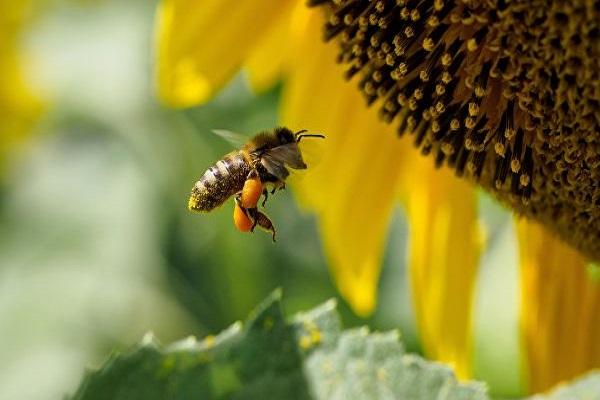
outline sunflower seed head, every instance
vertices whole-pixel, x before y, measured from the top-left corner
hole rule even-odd
[[[399,134],[410,133],[415,134],[415,145],[434,157],[437,167],[445,164],[455,169],[457,174],[478,182],[518,212],[541,221],[589,257],[600,260],[600,2],[592,0],[377,0],[310,0],[313,4],[324,6],[328,13],[324,39],[340,38],[340,62],[349,65],[347,78],[362,74],[360,87],[371,105],[377,98],[385,99],[379,115],[386,121],[399,123]]]

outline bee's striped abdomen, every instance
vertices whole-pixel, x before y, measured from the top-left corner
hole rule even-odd
[[[192,190],[188,204],[189,210],[204,211],[209,211],[221,205],[231,196],[242,190],[245,181],[250,171],[250,167],[243,154],[238,151],[227,155],[212,166],[208,168],[201,178],[197,181]]]

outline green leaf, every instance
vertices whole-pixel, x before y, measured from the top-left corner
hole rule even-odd
[[[354,329],[343,331],[334,301],[329,301],[309,312],[297,315],[288,322],[282,313],[280,291],[276,291],[255,310],[244,325],[237,323],[215,337],[208,337],[200,341],[190,338],[162,347],[150,333],[134,348],[122,354],[113,354],[100,369],[87,373],[72,399],[85,400],[222,399],[417,399],[488,399],[484,385],[477,383],[459,383],[448,367],[405,352],[397,332],[370,333],[367,328]],[[600,390],[600,379],[596,376],[549,395],[548,399],[587,398],[573,397]]]
[[[72,399],[82,400],[121,399],[232,399],[395,399],[399,398],[422,399],[487,399],[482,385],[457,383],[451,371],[440,364],[429,362],[417,356],[405,354],[397,332],[370,333],[364,328],[342,332],[334,301],[329,301],[310,312],[298,314],[290,323],[284,318],[281,308],[281,294],[277,290],[255,310],[245,324],[236,323],[219,335],[199,341],[191,338],[162,347],[150,334],[128,352],[112,355],[99,370],[87,373]]]
[[[328,322],[332,318],[337,319],[333,303],[327,303],[311,313],[297,316],[294,320],[299,344],[304,351],[304,371],[316,399],[403,399],[487,399],[483,386],[479,384],[458,384],[450,369],[441,364],[428,361],[416,355],[405,354],[404,350],[399,341],[399,334],[395,331],[384,333],[369,333],[367,327],[340,332],[339,326]],[[310,337],[323,338],[321,342],[314,340],[315,347],[308,346]],[[323,329],[324,321],[328,328]]]

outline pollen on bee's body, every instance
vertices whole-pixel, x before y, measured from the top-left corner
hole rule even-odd
[[[325,26],[325,39],[340,38],[340,62],[349,66],[347,79],[359,74],[366,78],[359,85],[370,105],[382,97],[381,117],[388,122],[398,121],[398,134],[410,133],[421,151],[434,157],[436,166],[448,165],[461,175],[478,182],[521,213],[537,218],[592,258],[600,259],[600,8],[595,0],[489,0],[309,0],[309,4],[325,6],[330,16]]]

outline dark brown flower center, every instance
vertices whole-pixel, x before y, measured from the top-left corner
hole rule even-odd
[[[482,0],[311,0],[311,5],[327,5],[328,14],[324,32],[326,40],[338,37],[340,45],[339,62],[347,65],[346,77],[360,76],[359,86],[369,104],[379,103],[381,116],[386,122],[399,121],[399,135],[410,134],[423,154],[432,154],[437,166],[447,165],[455,169],[457,175],[475,180],[517,211],[540,220],[589,256],[600,260],[600,1]]]

